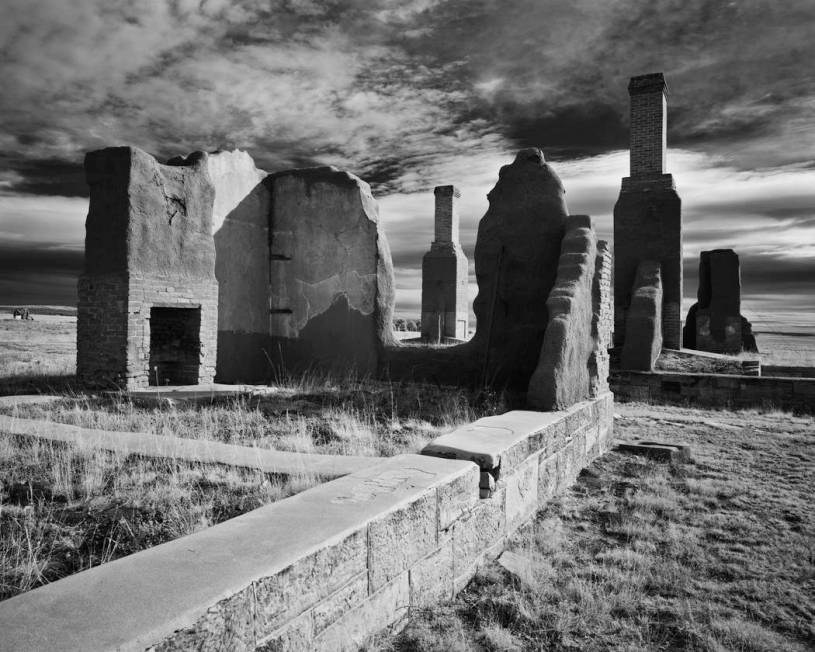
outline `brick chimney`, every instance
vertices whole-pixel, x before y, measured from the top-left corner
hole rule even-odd
[[[667,131],[667,87],[662,73],[652,73],[631,78],[628,87],[630,98],[630,177],[639,177],[659,175],[664,174],[666,169]]]
[[[434,190],[435,200],[435,236],[434,241],[438,243],[459,243],[459,227],[458,200],[461,196],[459,189],[452,185],[436,186]]]

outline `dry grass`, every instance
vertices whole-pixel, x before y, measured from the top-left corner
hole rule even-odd
[[[171,459],[151,460],[123,456],[108,452],[32,439],[0,435],[0,599],[4,599],[74,573],[199,530],[316,485],[321,480],[311,475],[271,476],[255,471],[183,462]]]
[[[693,446],[694,463],[672,466],[613,451],[595,462],[570,491],[541,511],[535,522],[516,537],[511,547],[530,559],[530,576],[525,582],[509,575],[496,563],[484,569],[455,601],[416,615],[400,636],[375,638],[367,649],[383,650],[806,650],[815,648],[815,516],[812,506],[815,495],[815,420],[776,413],[710,411],[618,404],[621,417],[615,423],[617,438],[687,442]]]
[[[35,315],[35,321],[14,320],[3,315],[0,320],[0,378],[28,376],[48,376],[71,375],[75,373],[76,342],[76,318],[71,316],[53,315]]]
[[[113,431],[143,432],[208,440],[287,451],[346,455],[385,456],[418,451],[430,440],[457,426],[502,409],[501,399],[490,394],[473,393],[457,388],[365,381],[321,379],[284,379],[286,385],[278,386],[261,396],[245,396],[221,400],[211,405],[152,408],[139,407],[125,396],[102,397],[72,396],[56,403],[1,408],[3,412],[12,416],[53,421],[89,428]]]

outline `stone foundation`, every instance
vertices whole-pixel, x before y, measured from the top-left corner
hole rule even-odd
[[[483,419],[433,441],[420,455],[401,455],[194,534],[91,569],[0,603],[3,649],[141,649],[169,651],[194,649],[265,650],[356,650],[368,636],[390,625],[402,623],[412,610],[429,607],[461,590],[481,565],[501,552],[508,537],[553,496],[568,487],[582,468],[610,447],[614,408],[610,393],[559,412],[513,412]]]
[[[611,386],[616,398],[622,402],[638,401],[731,409],[753,408],[780,409],[809,414],[815,413],[815,378],[791,378],[685,373],[617,371],[611,374]]]

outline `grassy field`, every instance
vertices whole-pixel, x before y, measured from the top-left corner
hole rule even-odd
[[[418,451],[430,440],[455,427],[502,409],[500,399],[490,394],[427,385],[309,379],[307,383],[293,381],[259,397],[241,397],[222,400],[212,405],[151,408],[139,407],[123,396],[101,397],[73,396],[57,403],[0,408],[0,412],[23,418],[42,419],[102,430],[139,432],[201,439],[287,451],[344,455],[385,456]]]
[[[0,385],[5,379],[18,381],[27,377],[69,377],[75,373],[76,351],[76,317],[68,315],[40,315],[34,310],[35,321],[23,321],[19,319],[12,319],[10,314],[0,312]]]
[[[673,466],[613,451],[584,471],[575,486],[544,509],[512,542],[511,548],[529,561],[520,579],[492,563],[454,601],[415,615],[400,635],[383,634],[371,640],[368,650],[580,650],[587,649],[794,650],[815,649],[815,454],[815,420],[781,413],[735,412],[629,404],[616,406],[615,437],[690,443],[694,462]],[[315,484],[315,477],[282,478],[221,467],[138,459],[0,435],[0,600],[74,572],[193,531]],[[495,396],[418,385],[337,381],[304,377],[287,382],[261,397],[233,399],[205,407],[140,408],[122,397],[89,397],[68,392],[64,400],[53,405],[16,407],[13,414],[111,430],[145,431],[297,451],[383,456],[417,449],[445,430],[505,408]],[[0,321],[0,376],[7,384],[34,378],[39,386],[73,375],[73,319],[57,315],[27,323]],[[795,365],[814,364],[807,348],[796,351]],[[787,337],[793,348],[810,342],[806,333]],[[789,351],[775,360],[763,348],[763,359],[789,365]]]
[[[74,573],[196,531],[319,484],[319,478],[307,474],[282,477],[249,470],[188,463],[170,459],[145,459],[33,439],[0,435],[0,600],[7,598]]]
[[[630,404],[617,406],[616,437],[626,440],[641,438],[669,442],[688,442],[693,448],[693,463],[674,466],[619,452],[610,452],[584,471],[573,488],[539,513],[534,523],[518,534],[510,547],[529,561],[527,571],[513,577],[495,563],[485,568],[456,600],[416,615],[401,635],[377,637],[366,647],[370,651],[527,650],[813,650],[815,641],[815,420],[774,413],[709,411]]]

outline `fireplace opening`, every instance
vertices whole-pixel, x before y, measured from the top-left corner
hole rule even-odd
[[[201,308],[152,307],[150,313],[150,332],[149,385],[185,385],[198,383],[200,360],[200,334]]]

